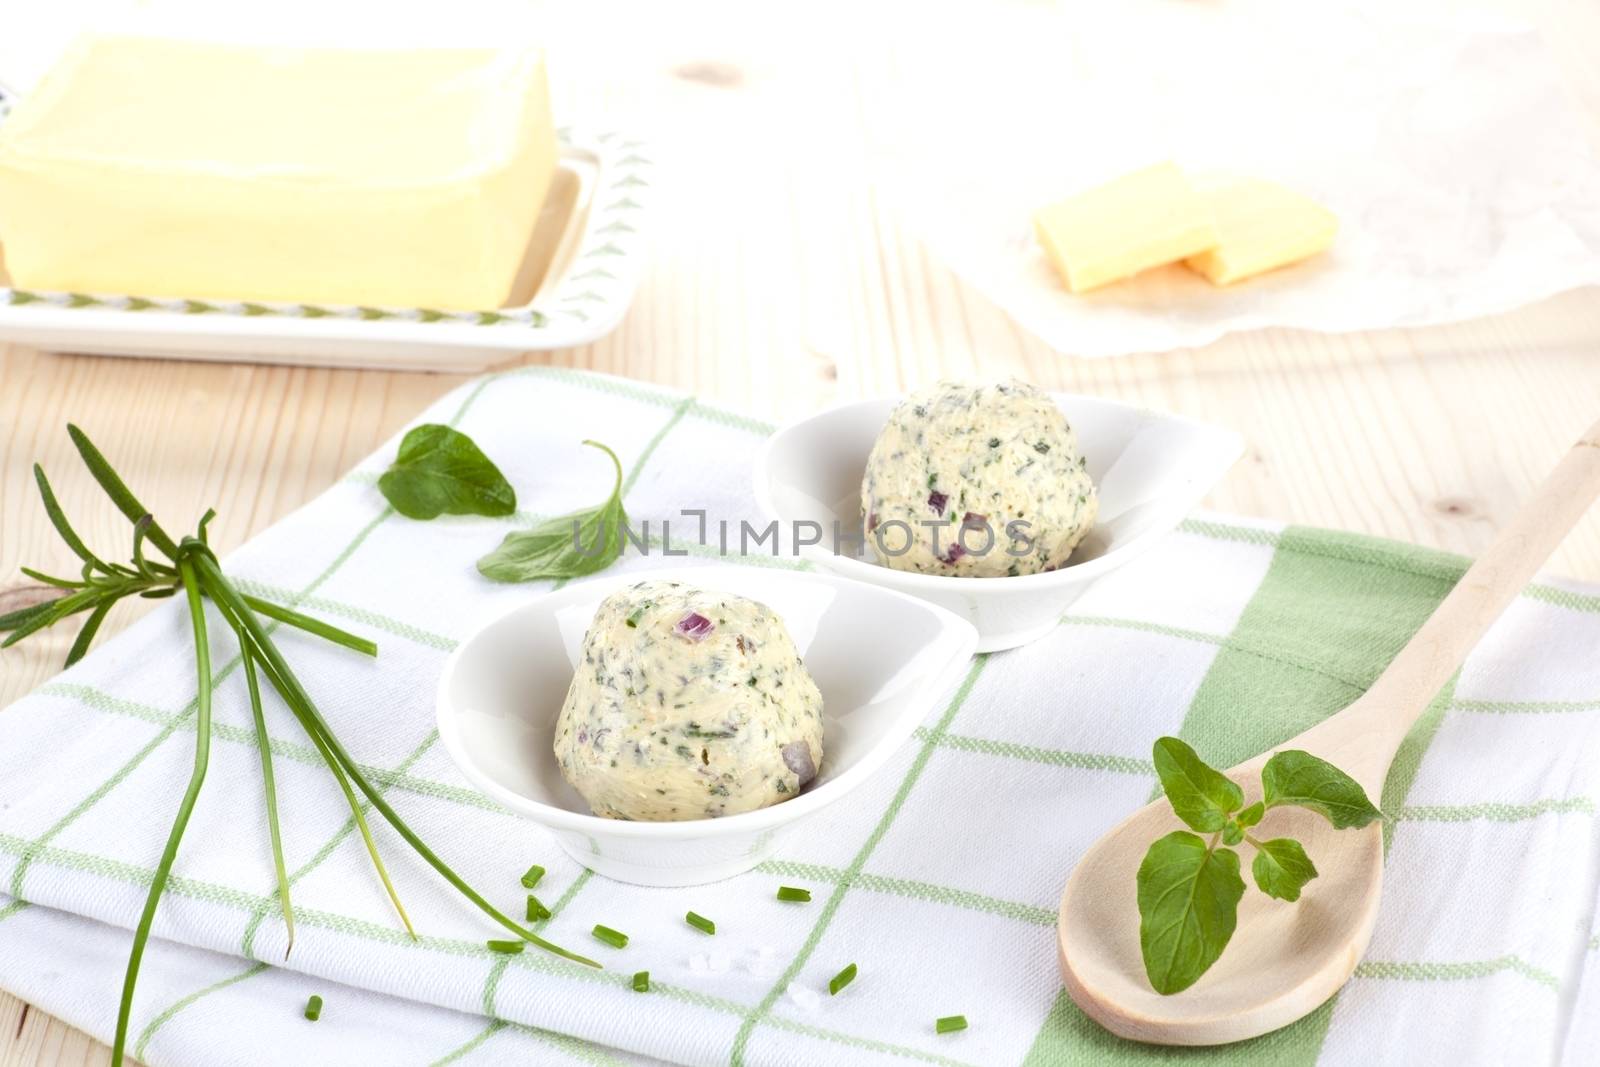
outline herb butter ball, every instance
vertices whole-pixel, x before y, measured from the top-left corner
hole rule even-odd
[[[557,721],[554,750],[564,776],[598,816],[639,821],[676,821],[718,817],[763,808],[793,797],[815,777],[823,757],[822,697],[777,614],[763,604],[738,596],[656,579],[616,591],[601,603],[583,641],[581,659]]]
[[[867,542],[878,559],[890,568],[959,577],[1004,577],[1036,573],[1060,568],[1094,525],[1098,496],[1077,449],[1076,434],[1052,399],[1030,384],[1013,381],[979,385],[944,382],[909,396],[895,408],[871,450],[860,494]]]

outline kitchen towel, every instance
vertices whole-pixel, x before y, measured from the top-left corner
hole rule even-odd
[[[248,703],[236,664],[220,656],[211,770],[159,913],[134,1005],[131,1048],[152,1065],[559,1063],[1054,1065],[1145,1062],[1386,1064],[1587,1061],[1600,1017],[1595,804],[1600,795],[1600,590],[1544,579],[1520,597],[1410,736],[1380,799],[1390,818],[1386,895],[1369,954],[1337,997],[1285,1030],[1224,1050],[1161,1051],[1117,1040],[1090,1023],[1060,991],[1053,924],[1063,879],[1092,840],[1151,796],[1151,741],[1176,733],[1221,767],[1276,744],[1358,696],[1462,572],[1461,558],[1348,534],[1202,515],[1093,588],[1050,635],[1022,649],[978,657],[877,777],[787,838],[778,858],[723,884],[667,891],[624,886],[584,872],[540,828],[489,803],[456,772],[434,732],[433,687],[445,655],[482,620],[541,591],[483,581],[472,564],[510,529],[596,502],[611,484],[606,459],[578,443],[593,436],[616,448],[628,470],[627,507],[636,522],[703,507],[711,518],[755,519],[749,458],[770,426],[652,386],[560,369],[526,367],[463,385],[417,419],[457,425],[502,466],[526,510],[501,521],[467,516],[415,523],[392,512],[374,486],[396,443],[224,561],[245,587],[379,640],[376,660],[288,631],[279,642],[346,745],[420,834],[503,909],[521,914],[523,870],[542,863],[549,937],[604,961],[598,973],[531,950],[508,958],[483,945],[501,931],[452,892],[376,817],[373,828],[421,940],[407,939],[370,867],[341,796],[286,709],[267,703],[299,931],[286,961]],[[192,760],[194,671],[185,610],[163,604],[0,717],[0,985],[103,1039],[111,1035],[129,935]],[[668,562],[630,550],[619,568],[722,566],[710,547]],[[597,922],[633,935],[621,952],[589,938]],[[809,887],[809,906],[774,901],[778,884]],[[860,976],[835,998],[825,984],[849,962]],[[711,939],[682,922],[690,908],[718,921]],[[964,1013],[970,1029],[938,1036],[934,1019]],[[325,999],[319,1023],[300,1017],[312,992]],[[628,976],[649,969],[652,991],[634,993]]]
[[[1553,51],[1534,28],[1456,0],[1354,0],[1328,5],[1258,0],[1127,0],[1117,3],[988,8],[980,19],[961,9],[909,36],[898,26],[880,44],[890,55],[864,73],[885,197],[938,259],[1057,351],[1077,356],[1104,356],[1204,345],[1230,332],[1275,326],[1338,332],[1436,324],[1501,312],[1600,280],[1600,162],[1594,150],[1594,116],[1574,109]],[[1279,181],[1335,211],[1342,227],[1331,250],[1299,265],[1220,289],[1176,263],[1080,296],[1067,292],[1035,240],[1030,219],[1039,207],[1167,158],[1194,174],[1233,173]]]

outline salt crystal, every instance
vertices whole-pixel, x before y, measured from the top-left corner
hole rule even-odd
[[[744,968],[752,975],[759,978],[771,978],[781,972],[775,957],[756,954],[751,954],[744,959]]]
[[[791,984],[787,990],[788,996],[795,1005],[805,1011],[815,1011],[820,1003],[820,995],[815,991],[796,984]]]
[[[769,945],[760,945],[748,951],[742,962],[745,970],[755,977],[762,978],[775,977],[781,970],[778,960],[776,947]]]

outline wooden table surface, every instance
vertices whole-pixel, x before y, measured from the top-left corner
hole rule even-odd
[[[1093,361],[1061,356],[1030,337],[899,228],[863,166],[871,131],[871,49],[843,47],[821,64],[789,26],[772,26],[741,4],[687,18],[676,4],[670,16],[631,6],[628,40],[600,42],[575,21],[551,21],[558,110],[638,116],[656,144],[659,184],[651,264],[633,310],[614,334],[588,347],[526,358],[678,386],[774,421],[798,416],[834,400],[891,392],[938,378],[1014,374],[1048,388],[1084,392],[1166,409],[1238,428],[1249,439],[1248,453],[1205,503],[1209,508],[1382,535],[1465,553],[1477,552],[1539,477],[1600,411],[1600,290],[1576,291],[1509,314],[1431,329],[1328,336],[1272,330],[1233,336],[1202,349]],[[320,491],[461,377],[59,356],[0,344],[0,599],[24,584],[19,566],[71,567],[36,501],[30,465],[42,461],[87,540],[109,546],[127,542],[127,524],[80,473],[63,424],[82,423],[156,512],[177,527],[214,505],[213,541],[230,549]],[[104,1063],[105,1046],[0,992],[0,1066]],[[1578,105],[1600,144],[1600,73],[1590,61],[1600,37],[1600,10],[1579,0],[1547,0],[1538,9]],[[72,637],[66,632],[38,636],[0,655],[0,707],[41,684],[57,670]],[[1600,514],[1590,515],[1552,562],[1552,572],[1600,582]],[[825,122],[830,131],[826,155],[804,142],[805,130]],[[104,632],[126,625],[135,609],[119,607]]]

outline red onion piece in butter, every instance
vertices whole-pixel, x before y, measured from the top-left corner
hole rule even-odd
[[[676,633],[690,640],[697,642],[702,640],[713,632],[715,625],[711,620],[696,612],[690,612],[680,619],[675,628]]]
[[[785,765],[799,777],[798,785],[802,788],[816,777],[816,770],[808,744],[804,741],[794,741],[783,746],[781,752]]]

